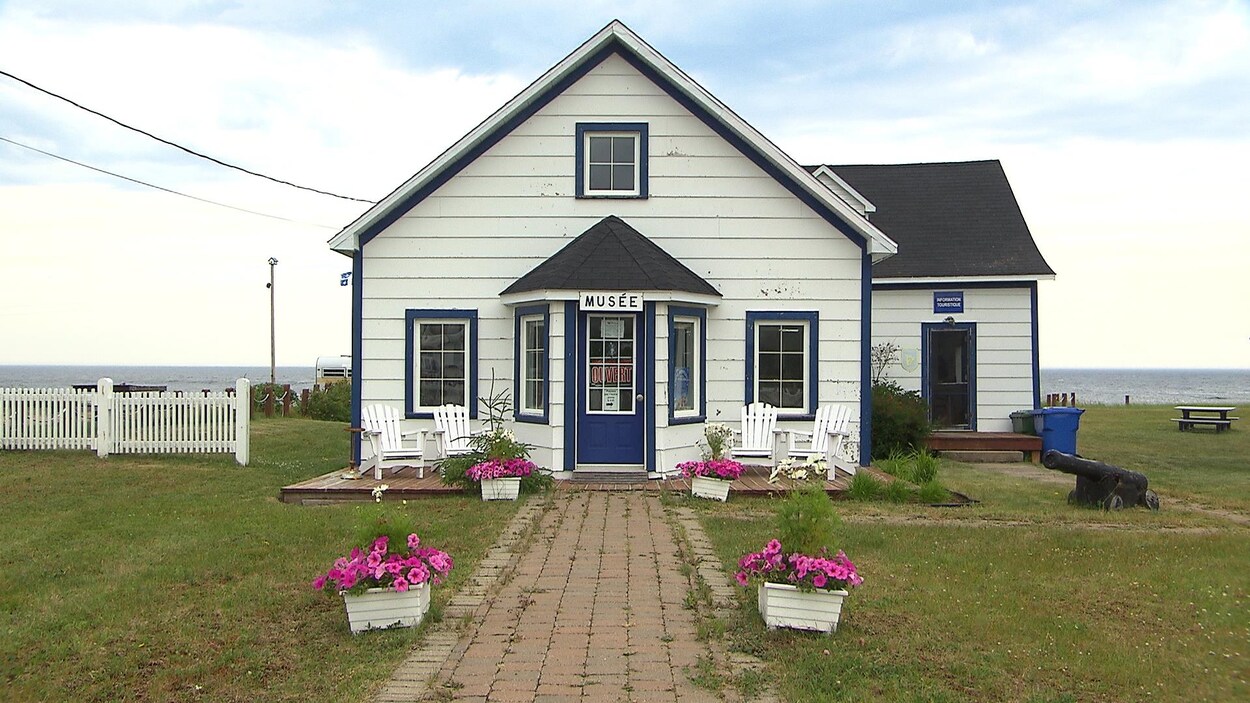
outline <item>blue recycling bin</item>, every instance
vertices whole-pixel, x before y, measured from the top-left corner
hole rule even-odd
[[[1042,440],[1042,452],[1052,449],[1069,454],[1077,454],[1077,435],[1079,428],[1080,417],[1084,410],[1076,408],[1060,407],[1051,407],[1035,411],[1035,426],[1038,434]]]

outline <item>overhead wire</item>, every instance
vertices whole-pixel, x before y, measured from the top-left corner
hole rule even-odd
[[[300,185],[232,164],[194,150],[123,122],[108,115],[83,105],[71,99],[44,88],[4,70],[0,70],[0,74],[12,79],[49,96],[65,102],[75,107],[107,120],[119,126],[213,163],[273,182],[299,189],[341,199],[372,204],[377,201],[342,195],[319,189]]]
[[[326,229],[340,229],[333,226],[302,221],[248,209],[192,195],[130,177],[90,165],[1,136],[0,141],[8,143],[62,161],[133,183],[197,201],[249,214],[287,222]]]

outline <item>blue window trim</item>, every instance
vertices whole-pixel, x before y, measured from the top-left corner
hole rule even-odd
[[[416,397],[414,391],[414,363],[415,325],[418,320],[437,319],[462,319],[468,322],[469,334],[467,354],[468,358],[467,380],[468,384],[466,401],[470,418],[477,418],[478,376],[478,310],[462,309],[406,309],[405,314],[405,417],[411,419],[433,419],[433,411],[417,411],[415,404]]]
[[[585,199],[648,199],[648,123],[584,123],[578,122],[575,127],[576,142],[575,147],[575,197]],[[621,195],[597,193],[588,195],[585,191],[585,150],[586,134],[595,132],[630,132],[638,134],[638,194],[621,194]]]
[[[706,326],[707,314],[705,309],[675,306],[669,305],[668,310],[668,347],[669,425],[675,425],[693,423],[703,423],[706,419],[706,345],[707,333]],[[698,318],[699,348],[697,390],[699,403],[698,412],[694,415],[685,415],[678,417],[674,406],[675,368],[673,362],[675,355],[675,317]]]
[[[755,401],[755,335],[757,322],[766,321],[800,321],[808,323],[808,368],[806,408],[801,414],[779,408],[779,416],[788,420],[814,419],[819,400],[818,354],[819,342],[819,313],[814,311],[748,311],[746,314],[745,403],[749,404]]]
[[[546,305],[515,308],[514,335],[514,421],[541,424],[549,424],[550,386],[550,330],[549,309]],[[523,326],[524,318],[541,316],[544,333],[542,368],[543,401],[541,411],[537,412],[523,408],[522,368],[524,351],[524,333]]]
[[[656,316],[657,304],[653,301],[646,301],[644,305],[643,323],[644,327],[644,339],[647,346],[644,369],[644,439],[644,461],[646,470],[650,473],[655,473],[657,469],[656,430],[656,404],[654,400],[657,374],[656,361]]]
[[[564,471],[574,471],[576,464],[577,436],[577,422],[578,358],[577,329],[578,305],[576,301],[565,301],[564,310],[564,359],[562,384],[564,389]]]
[[[1032,356],[1031,360],[1032,368],[1032,377],[1033,405],[1034,409],[1041,409],[1040,370],[1039,331],[1038,298],[1038,286],[1036,280],[1029,285],[1030,297],[1031,335]]]
[[[976,431],[978,418],[977,407],[977,322],[958,322],[951,324],[942,322],[921,323],[921,396],[927,403],[931,403],[929,350],[929,338],[931,330],[964,330],[969,332],[969,353],[968,357],[969,373],[968,383],[969,403],[969,431]]]

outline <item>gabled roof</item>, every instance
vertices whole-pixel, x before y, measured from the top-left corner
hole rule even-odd
[[[771,142],[618,20],[614,20],[385,198],[381,200],[330,240],[330,248],[348,255],[382,231],[585,74],[613,53],[618,54],[758,165],[849,238],[864,247],[876,260],[897,252],[895,243]]]
[[[595,224],[545,261],[510,285],[501,295],[543,290],[615,290],[674,291],[722,297],[715,288],[617,216],[611,215]]]
[[[873,280],[904,278],[952,277],[1049,278],[1055,274],[1038,250],[999,160],[985,161],[883,165],[839,165],[827,166],[860,194],[878,207],[871,220],[899,244],[897,255],[873,265]],[[819,166],[808,166],[814,172]]]

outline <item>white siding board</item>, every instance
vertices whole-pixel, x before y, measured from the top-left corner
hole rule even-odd
[[[958,322],[976,322],[976,401],[977,429],[981,431],[1010,431],[1009,412],[1032,407],[1032,336],[1030,291],[1022,288],[988,289],[964,289],[957,281],[926,289],[901,291],[877,290],[873,292],[873,344],[891,341],[919,356],[921,323],[940,323],[947,315],[932,313],[933,291],[938,290],[964,290],[965,313],[953,315]],[[910,390],[920,390],[922,366],[919,362],[914,370],[908,371],[896,364],[887,371],[887,376]]]

